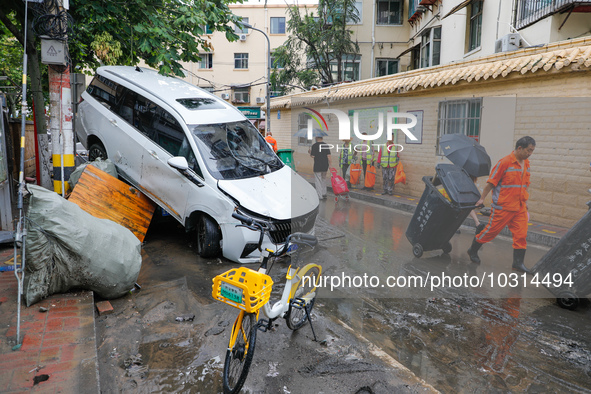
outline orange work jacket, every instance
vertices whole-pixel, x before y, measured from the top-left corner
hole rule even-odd
[[[503,158],[494,166],[487,182],[494,186],[492,198],[494,208],[509,211],[519,211],[529,198],[528,187],[530,184],[530,164],[528,158],[523,161],[524,168],[521,167],[513,152],[511,154]]]
[[[276,139],[275,139],[271,136],[266,136],[265,139],[268,143],[272,145],[274,152],[277,152],[278,148]]]

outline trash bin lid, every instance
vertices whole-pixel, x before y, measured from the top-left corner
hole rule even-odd
[[[453,164],[439,163],[436,167],[437,178],[441,183],[452,201],[460,205],[474,205],[481,197],[480,193],[471,178],[465,170]]]

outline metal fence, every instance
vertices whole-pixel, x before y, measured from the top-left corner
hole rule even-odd
[[[515,17],[515,27],[519,30],[549,16],[559,12],[565,11],[572,7],[579,5],[591,5],[591,0],[520,0],[517,5],[517,11]]]

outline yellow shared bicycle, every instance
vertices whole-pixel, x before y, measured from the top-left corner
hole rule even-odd
[[[257,271],[244,267],[232,269],[213,278],[213,298],[241,310],[232,328],[231,335],[225,359],[223,374],[224,393],[238,393],[246,380],[254,354],[257,331],[265,332],[272,328],[272,322],[278,318],[284,318],[288,327],[293,330],[300,329],[308,320],[315,340],[317,340],[309,317],[316,295],[316,284],[320,277],[322,269],[320,265],[310,264],[298,268],[299,255],[303,246],[314,247],[318,242],[315,236],[302,233],[294,233],[288,237],[283,245],[276,251],[266,249],[261,251],[261,264]],[[292,262],[286,274],[286,283],[280,300],[271,305],[269,303],[273,282],[268,273],[272,269],[268,265],[269,260],[289,254],[293,255]],[[260,233],[258,246],[260,251],[264,236],[268,231],[265,224],[234,212],[232,216],[240,221],[243,226]],[[261,309],[265,318],[258,319]]]

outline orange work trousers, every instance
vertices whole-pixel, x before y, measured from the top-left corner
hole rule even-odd
[[[513,236],[513,249],[526,249],[527,245],[526,241],[528,226],[528,215],[526,205],[522,204],[519,211],[507,211],[499,209],[491,208],[491,214],[489,222],[480,233],[476,235],[476,241],[482,244],[492,241],[507,225]]]

